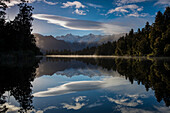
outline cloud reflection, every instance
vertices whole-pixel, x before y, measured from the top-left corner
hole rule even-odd
[[[53,88],[48,88],[48,90],[47,91],[43,91],[37,92],[33,94],[36,97],[45,97],[54,96],[66,94],[82,91],[92,90],[111,87],[117,86],[130,84],[129,83],[129,82],[125,80],[123,79],[125,78],[115,77],[108,77],[100,81],[80,81],[70,82]]]
[[[132,107],[136,107],[135,106],[143,104],[144,103],[140,100],[136,100],[136,99],[130,101],[130,100],[131,99],[127,98],[116,99],[109,97],[106,96],[107,99],[111,102],[113,102],[120,105]]]
[[[63,108],[69,109],[73,109],[76,110],[81,109],[84,105],[85,107],[85,103],[75,103],[75,105],[71,105],[64,103],[63,104]]]

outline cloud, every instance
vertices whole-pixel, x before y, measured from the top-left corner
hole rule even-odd
[[[131,100],[131,98],[124,98],[126,97],[115,99],[110,97],[104,96],[111,102],[113,102],[120,105],[132,107],[136,107],[135,106],[143,104],[144,103],[140,100],[136,100],[138,99],[136,98],[133,99],[133,96]]]
[[[20,108],[20,107],[15,106],[8,103],[6,103],[1,106],[6,106],[4,107],[8,108],[7,112],[16,112],[21,109]]]
[[[140,14],[136,12],[134,13],[129,14],[126,16],[138,17],[145,17],[149,15],[150,14],[144,13]]]
[[[90,108],[97,107],[97,106],[101,106],[103,104],[101,103],[93,103],[95,104],[91,104],[86,107]]]
[[[170,6],[170,0],[159,0],[153,5],[163,5]]]
[[[101,30],[101,28],[100,28],[102,23],[93,21],[84,20],[80,20],[66,17],[52,15],[44,14],[34,14],[33,17],[37,19],[43,20],[47,20],[49,23],[53,23],[54,24],[59,25],[66,28],[76,30]]]
[[[18,107],[9,103],[6,103],[1,106],[5,106],[8,110],[6,112],[14,113],[18,113],[18,112],[21,108],[22,107]],[[31,109],[33,110],[28,110],[27,113],[34,113],[32,112],[37,113],[43,113],[48,110],[53,109],[59,109],[55,106],[50,106],[46,108],[42,109],[44,110],[39,110]]]
[[[78,10],[81,8],[85,8],[85,4],[84,6],[81,2],[77,1],[73,1],[75,2],[67,2],[62,4],[64,5],[60,7],[62,8],[66,8],[75,6],[76,10],[73,12],[71,13],[81,15],[86,15],[85,11],[83,10]]]
[[[54,96],[66,94],[82,91],[92,90],[111,87],[117,86],[130,84],[129,83],[129,82],[125,80],[123,79],[125,78],[113,77],[109,77],[107,78],[106,78],[101,81],[78,81],[66,83],[62,85],[52,88],[48,88],[48,90],[44,91],[37,92],[33,94],[36,97],[45,97]]]
[[[55,5],[59,3],[57,2],[51,2],[44,0],[38,0],[40,1],[44,1],[42,2],[46,3],[50,5]]]
[[[136,102],[125,102],[129,100],[127,99],[115,99],[108,97],[106,98],[111,102],[113,102],[117,104],[127,106],[134,107],[138,105],[138,103]]]
[[[103,8],[103,6],[95,4],[89,3],[87,3],[87,5],[95,8]]]
[[[43,109],[43,113],[44,112],[48,110],[54,109],[58,109],[58,107],[54,106],[50,106],[48,107]]]
[[[119,109],[121,113],[169,113],[169,108],[167,107],[160,107],[154,106],[155,110],[154,111],[148,110],[143,109],[133,108],[122,107],[118,109],[118,111]]]
[[[137,11],[142,11],[143,10],[143,6],[139,8],[138,7]]]
[[[132,10],[130,11],[135,11],[135,10],[139,11],[143,10],[143,7],[140,7],[134,4],[130,5],[126,5],[119,7],[114,8],[116,9],[110,9],[107,14],[110,14],[115,12],[128,13],[129,12],[128,9]]]
[[[44,97],[53,96],[67,94],[76,92],[81,91],[92,90],[101,88],[102,83],[103,85],[102,81],[75,81],[77,82],[72,82],[64,84],[60,86],[52,88],[48,88],[48,90],[46,91],[42,91],[32,94],[36,97]]]
[[[63,107],[64,108],[68,109],[72,109],[77,110],[82,108],[82,107],[86,105],[85,103],[79,103],[80,101],[84,101],[86,97],[87,96],[78,96],[80,97],[73,98],[76,103],[74,104],[76,105],[72,105],[71,103],[71,105],[66,103],[62,103]]]
[[[76,6],[74,7],[78,9],[81,8],[85,8],[85,4],[84,6],[81,2],[77,1],[73,1],[75,2],[67,2],[62,4],[64,5],[60,7],[65,8]]]
[[[76,102],[83,101],[85,101],[83,100],[87,97],[85,96],[78,96],[80,97],[76,97],[75,100]]]
[[[75,13],[79,15],[86,15],[85,11],[77,9],[73,12],[72,11],[73,15]]]
[[[120,6],[121,5],[132,3],[136,3],[148,1],[146,0],[118,0],[116,3],[116,5]]]
[[[126,12],[128,17],[129,16],[133,17],[131,16],[136,17],[145,17],[149,15],[150,14],[145,13],[139,14],[138,12],[142,11],[143,10],[143,6],[140,7],[134,4],[130,5],[126,5],[118,7],[117,7],[114,9],[110,9],[106,15],[111,14],[115,12],[119,12],[117,13],[121,12],[124,16]],[[120,14],[119,16],[121,16]]]
[[[18,4],[22,3],[21,0],[12,0],[9,2],[3,2],[9,7],[11,7]],[[32,3],[37,1],[41,1],[47,4],[51,5],[55,5],[59,2],[51,2],[44,0],[25,0],[29,3]]]
[[[63,107],[63,108],[70,109],[78,110],[82,108],[84,105],[85,107],[85,103],[75,103],[75,105],[70,105],[66,103],[62,103]]]
[[[44,14],[34,14],[33,17],[40,20],[45,20],[49,23],[50,23],[62,26],[63,27],[74,30],[98,30],[102,31],[107,34],[116,34],[123,33],[127,32],[130,28],[125,26],[121,26],[113,24],[107,23],[98,22],[94,21],[82,20],[71,18],[59,16]]]

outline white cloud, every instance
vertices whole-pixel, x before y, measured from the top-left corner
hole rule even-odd
[[[103,6],[95,4],[89,3],[87,3],[87,5],[95,8],[103,8]]]
[[[134,107],[138,105],[142,105],[144,103],[140,100],[137,100],[137,97],[133,97],[129,98],[128,96],[128,98],[124,97],[115,99],[110,97],[104,96],[111,102],[113,102],[117,104],[125,106]]]
[[[143,6],[139,8],[138,7],[137,11],[142,11],[143,10]]]
[[[51,109],[59,109],[55,106],[50,106],[48,107],[43,109],[43,113],[44,112]]]
[[[18,107],[9,103],[6,103],[1,106],[6,106],[7,110],[8,108],[7,112],[12,113],[18,113],[18,112],[21,108],[22,107]],[[31,109],[33,110],[28,110],[27,113],[34,113],[32,112],[37,113],[43,113],[48,110],[53,109],[59,109],[55,106],[50,106],[46,108],[42,109],[44,110],[39,110]]]
[[[101,81],[79,81],[71,82],[64,84],[63,85],[52,88],[48,88],[48,90],[47,91],[43,91],[37,92],[33,94],[36,97],[44,97],[53,96],[66,94],[82,91],[92,90],[104,88],[115,87],[115,86],[126,85],[130,83],[123,78],[115,77],[109,77],[107,78],[106,78]]]
[[[93,103],[95,104],[91,104],[86,107],[90,108],[97,107],[97,106],[101,106],[103,104],[101,103]]]
[[[153,5],[165,5],[170,6],[170,0],[159,0]]]
[[[59,3],[57,2],[52,2],[45,0],[37,0],[40,1],[44,1],[42,2],[46,3],[50,5],[55,5]]]
[[[136,3],[148,1],[146,0],[118,0],[116,3],[116,5],[120,6],[121,5],[132,3]]]
[[[44,97],[53,96],[67,94],[76,92],[80,91],[84,91],[89,90],[97,89],[101,88],[102,83],[103,85],[102,81],[75,81],[77,82],[72,82],[64,84],[60,86],[52,88],[48,88],[48,90],[46,91],[42,91],[32,94],[36,97]]]
[[[79,15],[86,15],[85,11],[77,9],[73,12],[72,11],[73,15],[75,13]]]
[[[78,96],[80,97],[76,97],[75,100],[76,102],[83,101],[85,100],[86,96]]]
[[[81,8],[85,8],[85,4],[84,6],[81,2],[77,1],[73,1],[75,2],[67,2],[62,4],[64,5],[60,7],[62,8],[66,8],[75,6],[76,10],[73,12],[71,13],[75,14],[73,13],[80,15],[86,15],[85,11],[83,10],[78,10]]]
[[[72,109],[76,110],[80,109],[87,104],[83,103],[79,103],[80,101],[84,101],[86,97],[87,96],[78,96],[80,97],[73,98],[75,102],[75,105],[64,103],[62,103],[63,107],[64,108],[68,109]]]
[[[115,12],[120,12],[125,16],[126,16],[125,14],[126,12],[127,16],[136,17],[145,17],[149,15],[147,13],[143,13],[139,14],[138,12],[139,12],[143,10],[143,6],[140,7],[134,4],[131,5],[126,5],[118,7],[117,7],[114,9],[109,10],[107,14],[105,15],[111,14]],[[116,15],[120,16],[122,15],[117,15],[119,14],[121,13],[119,13],[117,14]]]
[[[114,9],[109,10],[107,14],[110,14],[116,12],[128,13],[129,12],[128,9],[132,11],[136,11],[135,10],[139,11],[143,10],[143,7],[140,7],[134,4],[130,5],[126,5],[119,7],[117,7]]]
[[[63,108],[70,109],[78,110],[82,108],[84,105],[85,107],[85,103],[75,103],[75,105],[70,105],[66,103],[61,103],[63,104]]]
[[[134,107],[140,104],[142,104],[142,102],[140,101],[132,102],[134,101],[127,102],[130,100],[128,99],[114,99],[109,97],[105,97],[111,102],[113,102],[117,104],[131,107]]]
[[[12,0],[9,2],[3,2],[9,7],[11,7],[18,4],[22,3],[21,0]],[[32,3],[37,1],[41,1],[47,4],[51,5],[55,5],[59,2],[51,2],[44,0],[25,0],[29,3]]]
[[[15,112],[13,113],[18,112],[19,109],[20,111],[20,107],[15,106],[8,103],[6,103],[1,106],[6,106],[4,107],[8,108],[7,112]]]
[[[169,113],[170,108],[166,107],[160,107],[154,106],[155,110],[156,111],[147,110],[135,108],[122,107],[118,109],[122,112],[120,113]]]
[[[78,9],[81,8],[85,8],[85,4],[84,6],[81,2],[77,1],[73,1],[75,2],[67,2],[62,4],[64,5],[60,7],[64,8],[76,6],[74,7]]]
[[[149,14],[145,13],[140,14],[136,12],[134,13],[129,14],[126,16],[138,17],[145,17]]]
[[[12,0],[9,2],[3,2],[9,7],[22,3],[21,2],[20,0]],[[30,3],[34,2],[35,0],[31,1],[27,1]]]
[[[125,26],[121,26],[109,23],[105,23],[92,21],[84,20],[80,20],[72,18],[65,17],[52,15],[44,14],[34,14],[33,17],[40,20],[45,20],[49,22],[47,23],[50,23],[62,26],[63,27],[74,30],[98,30],[102,31],[107,34],[116,34],[123,33],[127,32],[130,28]]]
[[[127,13],[130,12],[126,10],[121,8],[122,7],[117,7],[119,8],[111,9],[109,10],[107,14],[110,14],[116,12],[125,12]]]

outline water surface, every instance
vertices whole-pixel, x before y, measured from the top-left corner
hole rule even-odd
[[[169,74],[170,70],[170,61],[168,58],[164,59],[160,59],[130,58],[56,58],[49,57],[41,59],[31,59],[0,61],[0,111],[9,112],[20,112],[43,113],[82,113],[127,113],[131,112],[136,113],[140,113],[144,112],[151,113],[168,113],[170,110],[170,78]]]

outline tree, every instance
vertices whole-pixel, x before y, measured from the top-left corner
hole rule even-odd
[[[32,55],[35,55],[40,54],[40,50],[39,49],[36,45],[35,43],[35,39],[34,35],[31,34],[32,31],[31,26],[32,28],[32,20],[33,22],[32,14],[33,8],[32,6],[28,6],[26,2],[25,4],[25,0],[20,0],[24,2],[20,4],[19,5],[19,12],[18,14],[13,21],[6,22],[5,19],[5,10],[7,7],[3,1],[7,1],[9,0],[4,0],[0,2],[1,5],[2,3],[2,7],[0,9],[2,9],[0,15],[0,35],[1,33],[0,42],[0,52],[4,52],[6,54],[10,54],[10,52],[19,52],[17,53],[21,55],[24,53]]]
[[[4,48],[4,44],[5,30],[5,15],[6,15],[5,11],[7,7],[7,5],[3,2],[5,1],[9,1],[7,0],[0,0],[0,36],[1,34],[0,39],[0,51],[2,51],[3,46]]]
[[[170,44],[167,44],[164,49],[164,53],[166,56],[170,56]]]

